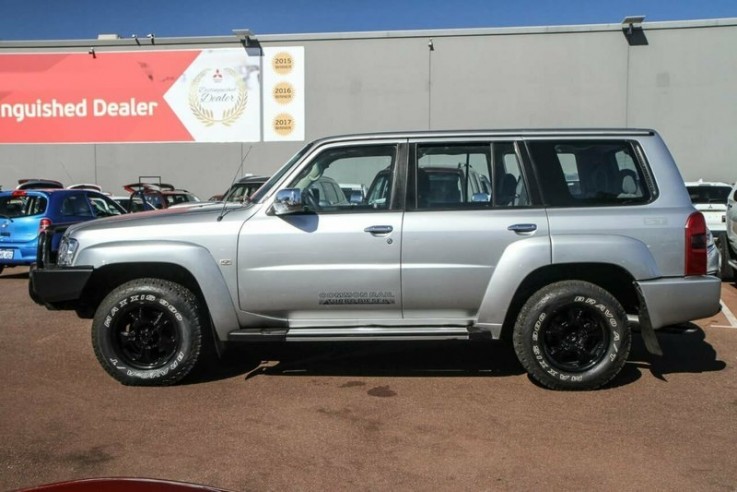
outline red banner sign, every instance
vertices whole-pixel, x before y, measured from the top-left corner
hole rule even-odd
[[[249,113],[255,111],[258,126],[258,96],[248,97],[250,72],[242,67],[252,67],[244,50],[223,50],[111,52],[60,54],[22,54],[0,55],[0,143],[63,143],[130,142],[238,141],[238,124],[250,124]]]

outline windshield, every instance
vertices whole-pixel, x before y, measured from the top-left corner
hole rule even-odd
[[[262,186],[251,196],[249,202],[258,203],[269,192],[276,182],[278,182],[292,167],[298,161],[312,148],[312,142],[301,149],[286,163]]]
[[[12,218],[39,215],[44,213],[46,209],[47,203],[46,197],[39,195],[27,195],[15,196],[9,194],[4,196],[0,196],[0,216]]]
[[[708,203],[722,204],[726,205],[731,188],[724,186],[687,186],[690,198],[693,204],[710,204]]]

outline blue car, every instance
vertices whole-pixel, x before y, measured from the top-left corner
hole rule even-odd
[[[0,273],[7,267],[30,265],[36,261],[39,232],[53,225],[69,224],[117,215],[124,214],[125,210],[105,195],[89,190],[65,189],[30,189],[0,192]]]

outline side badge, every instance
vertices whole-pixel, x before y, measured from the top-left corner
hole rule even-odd
[[[231,266],[232,264],[232,260],[230,259],[221,259],[220,258],[219,263],[221,266]]]

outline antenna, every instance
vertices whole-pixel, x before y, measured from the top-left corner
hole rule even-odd
[[[244,163],[250,153],[252,149],[252,145],[250,145],[246,153],[242,159],[238,167],[231,183],[231,188],[236,180],[238,176],[242,171]],[[227,202],[223,199],[223,207],[220,213],[217,218],[218,223],[222,219],[226,213],[226,208]]]

